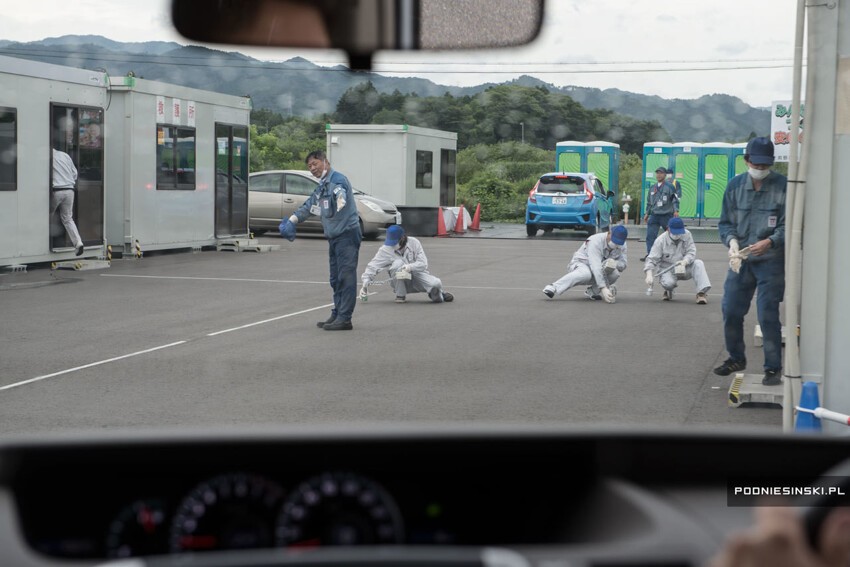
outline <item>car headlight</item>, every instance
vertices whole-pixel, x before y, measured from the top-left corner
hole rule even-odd
[[[377,213],[382,213],[383,209],[379,206],[374,203],[367,201],[364,200],[363,203],[364,204],[373,211]]]

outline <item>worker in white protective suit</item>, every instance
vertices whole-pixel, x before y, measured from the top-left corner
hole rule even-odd
[[[681,218],[675,217],[669,220],[667,231],[654,242],[644,268],[646,284],[651,288],[657,274],[664,290],[662,299],[667,302],[673,299],[674,292],[679,280],[693,279],[697,290],[696,303],[702,305],[707,304],[707,295],[711,285],[703,261],[696,258],[696,247],[691,233],[685,227]]]
[[[359,296],[363,301],[368,295],[368,286],[374,279],[377,273],[384,269],[388,270],[395,295],[395,303],[404,303],[408,293],[426,292],[433,303],[451,302],[454,298],[452,294],[443,290],[442,280],[429,273],[427,257],[419,240],[413,237],[408,237],[401,226],[393,225],[388,228],[384,244],[368,264],[361,278],[362,284]]]
[[[625,226],[617,224],[608,232],[590,236],[572,257],[566,274],[555,282],[546,286],[542,291],[545,296],[550,299],[577,285],[589,285],[584,294],[589,298],[595,300],[603,300],[610,304],[616,301],[616,288],[615,283],[627,266],[627,249],[626,240],[628,232]]]

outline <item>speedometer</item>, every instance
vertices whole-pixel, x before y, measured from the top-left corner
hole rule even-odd
[[[278,484],[259,476],[238,473],[218,476],[199,484],[181,502],[173,520],[170,537],[171,552],[181,552],[272,547],[274,543],[273,528],[277,511],[283,496],[283,490]]]
[[[334,472],[319,475],[309,479],[293,490],[285,500],[278,519],[276,530],[277,545],[289,547],[312,547],[342,545],[360,545],[401,543],[403,539],[403,524],[396,503],[385,489],[375,482],[352,473]]]

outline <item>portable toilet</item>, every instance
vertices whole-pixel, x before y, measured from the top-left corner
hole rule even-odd
[[[655,183],[655,170],[659,167],[668,167],[668,162],[672,147],[672,144],[664,142],[650,142],[644,144],[643,153],[643,195],[641,201],[641,217],[645,214],[649,191],[653,183]]]
[[[721,211],[723,198],[726,186],[733,175],[734,160],[732,143],[707,143],[702,145],[703,167],[703,172],[698,201],[700,206],[699,217],[706,219],[719,219]]]
[[[556,143],[556,159],[555,170],[562,172],[585,172],[587,146],[584,142],[574,141],[564,141]]]
[[[747,172],[748,167],[743,157],[746,150],[747,142],[741,143],[733,144],[732,151],[734,158],[734,172],[733,177],[742,173]]]
[[[619,180],[620,144],[602,141],[593,141],[586,144],[586,172],[594,174],[602,183],[606,190],[612,191],[618,195]]]
[[[697,218],[698,212],[697,207],[701,173],[701,164],[702,144],[693,142],[674,143],[671,149],[670,165],[674,170],[675,180],[680,183],[682,191],[679,207],[679,216],[685,218]]]

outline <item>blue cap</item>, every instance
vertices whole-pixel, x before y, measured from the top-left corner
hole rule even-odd
[[[680,235],[685,233],[685,228],[684,223],[682,219],[678,217],[673,217],[668,223],[668,229],[671,234]]]
[[[747,161],[756,165],[772,165],[774,162],[774,144],[766,137],[757,137],[750,140],[747,144],[745,153]]]
[[[404,230],[402,226],[398,225],[391,225],[387,230],[386,234],[386,238],[384,244],[388,246],[395,246],[400,240],[404,235]]]
[[[615,244],[620,245],[624,244],[628,235],[628,232],[625,226],[617,224],[619,225],[615,225],[611,231],[611,239]]]

